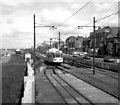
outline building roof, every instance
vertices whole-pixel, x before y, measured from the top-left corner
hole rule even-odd
[[[113,37],[118,37],[118,27],[104,27],[104,28],[100,28],[94,32],[97,32],[95,33],[100,33],[105,32],[105,29],[108,30],[110,30],[109,34],[112,34]],[[92,36],[93,32],[90,33]]]
[[[118,27],[111,27],[111,32],[114,37],[117,37],[118,31]]]
[[[86,37],[88,38],[84,38],[84,41],[86,41],[90,40],[90,37]]]
[[[76,40],[82,39],[83,41],[84,37],[80,36],[77,36]]]
[[[75,36],[71,36],[66,39],[67,40],[68,40],[72,38],[76,38],[75,39],[77,38]]]

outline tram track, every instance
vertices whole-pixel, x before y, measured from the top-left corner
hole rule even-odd
[[[95,67],[95,71],[101,74],[106,75],[113,78],[118,79],[120,79],[118,75],[118,73],[114,72],[104,69]],[[88,71],[88,69],[91,70],[92,66],[86,65],[79,62],[78,64],[78,62],[70,61],[67,60],[67,62],[63,62],[70,65],[72,65],[79,68],[79,66],[85,67]],[[40,58],[40,54],[39,57],[37,52],[37,57]],[[45,57],[43,57],[41,58],[45,60]],[[72,63],[71,64],[71,62],[72,62]]]
[[[114,76],[109,76],[109,75],[106,75],[106,73],[105,74],[100,72],[99,70],[96,69],[96,74],[100,75],[100,76],[106,77],[106,80],[104,80],[104,78],[101,78],[101,79],[99,77],[97,77],[95,79],[98,78],[98,80],[104,82],[105,84],[107,84],[116,88],[118,88],[118,78],[114,78]],[[77,70],[78,73],[82,73],[83,70],[86,73],[89,71],[92,72],[92,70],[90,68],[82,68],[82,71],[80,69],[79,67],[77,69],[79,69],[79,70]],[[61,65],[62,67],[66,68],[66,66],[63,65]],[[94,75],[90,75],[93,76],[94,79]],[[84,65],[81,65],[81,66],[84,66]],[[111,79],[111,78],[113,78]],[[111,82],[113,82],[111,83]],[[110,81],[111,80],[111,81]]]
[[[76,77],[76,76],[67,72],[62,73],[63,71],[57,68],[58,69],[53,68],[55,69],[50,68],[52,69],[46,69],[45,72],[46,75],[49,80],[59,93],[64,99],[65,99],[66,103],[70,104],[73,103],[77,105],[83,105],[87,103],[89,105],[96,105],[99,103],[96,103],[96,100],[88,95],[88,96],[83,92],[88,91],[90,89],[89,88],[87,88],[86,89],[88,90],[86,90],[82,89],[82,90],[82,92],[79,91],[79,87],[75,86],[77,87],[74,87],[74,82],[72,85],[72,82],[68,81],[67,82],[67,78],[65,79],[66,76],[70,78],[69,75],[71,75],[73,77],[79,79],[76,81],[81,81],[81,79]],[[95,93],[93,91],[93,93],[91,91],[91,95],[96,96],[92,94]],[[98,89],[98,93],[100,91],[102,91]],[[84,84],[88,82],[84,81],[86,82],[82,84]],[[91,84],[92,87],[92,88],[90,88],[91,90],[93,87],[94,88]],[[105,92],[105,94],[109,94],[107,93]],[[116,105],[118,104],[114,104],[112,105]],[[107,103],[103,104],[106,105],[106,104]],[[111,96],[110,93],[109,95]],[[93,89],[95,90],[97,89]]]
[[[85,77],[86,73],[81,73],[81,76],[80,73],[73,71],[72,73],[67,71],[71,71],[68,69],[69,70],[62,69],[62,73],[63,71],[65,75],[66,72],[69,73],[74,76],[77,77],[77,78],[82,80],[86,82],[99,89],[112,96],[118,99],[120,99],[120,97],[118,95],[117,87],[113,88],[111,85],[107,84],[105,83],[107,82],[104,82],[89,75],[89,74],[86,76]],[[55,80],[56,75],[55,77],[52,75],[55,75],[54,72],[55,74],[54,69],[52,73],[51,71],[51,77]],[[110,75],[109,75],[107,74],[107,76],[112,77],[110,78],[119,79],[115,77],[114,76]],[[102,74],[106,75],[106,74],[104,74],[104,72],[103,73],[99,72],[99,70],[97,70],[97,74],[98,73]],[[83,65],[84,67],[87,67],[86,68],[87,69],[83,69],[87,71],[88,69],[87,70],[88,67],[85,66],[87,65]],[[104,69],[101,71],[105,71]],[[92,81],[93,82],[90,81],[91,79]],[[49,77],[48,79],[50,80]],[[105,86],[106,84],[106,88]]]
[[[53,69],[49,69],[49,70],[46,69],[45,73],[50,82],[51,82],[56,89],[62,97],[63,97],[67,104],[73,104],[74,103],[76,105],[84,105],[85,104],[94,105],[91,101],[81,94],[72,87],[59,76],[57,74],[54,69],[53,67]]]
[[[69,69],[67,69],[61,68],[59,65],[58,68],[67,73],[71,73],[69,74],[73,75],[78,78],[83,80],[84,81],[96,87],[97,88],[98,88],[103,91],[113,96],[114,97],[118,98],[119,100],[120,98],[118,95],[118,87],[116,86],[115,88],[114,85],[108,83],[94,77],[92,74],[88,73],[88,75],[85,74],[87,73],[82,73],[73,71],[72,69],[72,71]]]
[[[113,78],[118,79],[120,79],[118,75],[118,73],[114,72],[104,69],[96,67],[95,66],[95,71],[101,74],[106,75]],[[70,65],[72,65],[79,68],[79,66],[85,67],[87,71],[88,69],[91,70],[92,70],[92,66],[86,65],[79,62],[80,63],[72,61],[66,61],[68,62],[63,62]],[[45,57],[41,58],[45,60]],[[38,54],[37,55],[38,57]],[[39,57],[40,57],[40,56],[39,55]],[[71,62],[72,62],[72,63],[71,64]]]

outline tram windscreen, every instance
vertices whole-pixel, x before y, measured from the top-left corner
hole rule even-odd
[[[55,53],[55,57],[61,57],[61,53]]]

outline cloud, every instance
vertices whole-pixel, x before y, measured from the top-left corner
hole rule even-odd
[[[19,4],[30,4],[34,1],[32,0],[1,0],[1,4],[3,4],[11,6],[19,6]]]
[[[70,16],[71,16],[71,12],[62,8],[53,8],[51,9],[44,9],[42,12],[44,20],[44,21],[51,22],[49,21],[56,23],[60,23],[64,21],[64,20]],[[63,13],[63,11],[64,11],[64,12]]]
[[[20,48],[31,47],[33,44],[33,33],[27,32],[22,32],[19,30],[13,29],[11,33],[4,33],[0,38],[2,41],[2,46],[0,47],[5,48]]]
[[[7,24],[11,24],[14,23],[13,19],[8,19],[7,22]]]
[[[97,12],[104,12],[102,11],[106,12],[109,11],[113,11],[117,8],[119,7],[117,5],[119,4],[114,2],[114,3],[109,2],[105,2],[99,3],[95,2],[94,5],[96,9]]]
[[[96,15],[96,19],[98,19],[102,17],[112,13],[116,12],[117,8],[116,4],[114,3],[107,3],[103,2],[98,4],[97,0],[91,3],[80,12],[79,13],[75,15],[67,21],[64,21],[67,19],[81,7],[87,2],[90,0],[85,1],[75,0],[26,0],[0,0],[2,1],[0,5],[2,5],[2,14],[0,14],[4,18],[0,20],[0,27],[1,31],[0,33],[0,37],[3,41],[3,46],[6,47],[24,47],[29,46],[29,47],[33,46],[33,14],[37,15],[36,16],[36,23],[38,23],[46,25],[56,25],[54,26],[62,25],[56,30],[52,30],[51,31],[49,27],[36,28],[36,43],[41,43],[44,41],[49,41],[50,38],[53,38],[58,37],[59,30],[61,33],[61,38],[64,40],[71,35],[79,35],[88,36],[90,31],[92,31],[93,30],[88,28],[84,28],[81,30],[74,29],[79,25],[83,25],[90,22],[92,23],[92,19],[94,14]],[[108,24],[108,20],[111,24],[115,24],[115,17],[111,17],[110,20],[109,18],[102,23],[104,24]]]
[[[1,6],[0,4],[1,8],[1,13],[0,14],[5,15],[9,15],[13,13],[15,8],[4,4],[2,4]]]
[[[113,0],[116,2],[120,2],[120,0]]]

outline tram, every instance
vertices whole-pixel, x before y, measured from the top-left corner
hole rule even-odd
[[[46,61],[50,63],[54,63],[58,64],[63,63],[63,55],[61,50],[54,48],[52,48],[47,51],[46,52]]]
[[[20,55],[21,54],[21,50],[20,49],[16,49],[15,51],[16,55]]]

